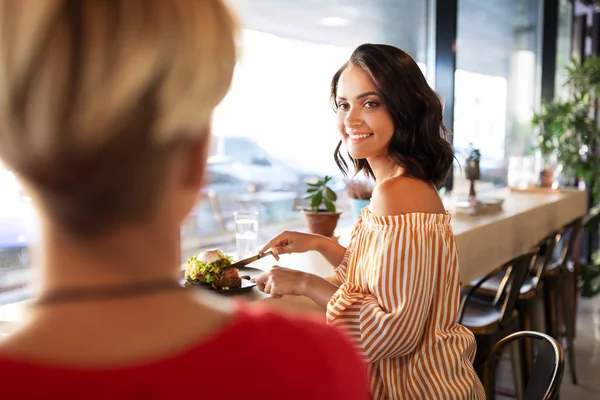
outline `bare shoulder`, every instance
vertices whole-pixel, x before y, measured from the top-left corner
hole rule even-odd
[[[427,213],[444,213],[445,211],[443,204],[435,188],[430,184],[413,178],[405,177],[398,177],[384,181],[377,185],[373,191],[371,202],[374,214],[382,216],[399,215],[418,212]]]

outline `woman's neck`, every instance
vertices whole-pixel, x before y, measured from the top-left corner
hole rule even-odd
[[[381,182],[392,177],[402,175],[404,171],[402,167],[401,167],[387,156],[383,157],[375,157],[367,159],[368,162],[375,177],[376,182]]]
[[[180,255],[179,242],[179,230],[175,228],[161,230],[150,227],[121,228],[101,238],[89,240],[81,240],[52,225],[46,225],[43,229],[44,233],[42,245],[41,276],[39,283],[40,293],[69,288],[115,285],[166,278],[175,278],[179,268]]]

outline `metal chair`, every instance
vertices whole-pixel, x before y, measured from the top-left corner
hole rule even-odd
[[[551,263],[544,271],[542,277],[544,288],[544,298],[546,317],[546,332],[556,339],[565,343],[564,349],[569,360],[569,367],[572,383],[577,384],[574,342],[575,334],[576,294],[574,282],[578,279],[575,272],[574,263],[570,260],[582,226],[582,219],[577,219],[567,225],[560,234],[556,236],[556,242]]]
[[[545,269],[551,264],[554,252],[555,240],[557,233],[553,233],[535,247],[541,249],[540,253],[532,259],[529,271],[523,283],[515,306],[519,314],[519,329],[526,330],[545,331],[544,321],[536,322],[534,321],[539,314],[538,306],[543,305],[544,297],[544,293],[542,279]],[[498,274],[483,282],[479,289],[474,295],[476,298],[498,302],[497,297],[499,290],[504,283],[505,277],[505,270],[501,270]],[[524,367],[524,378],[527,380],[532,368],[534,356],[533,341],[527,340],[523,342],[524,359],[525,363]],[[469,285],[466,290],[475,284],[476,280]]]
[[[499,340],[520,329],[518,313],[515,306],[519,296],[521,288],[528,274],[530,265],[534,262],[538,254],[538,248],[536,250],[518,257],[486,275],[473,285],[462,299],[459,311],[458,321],[472,331],[476,338],[478,350],[475,359],[476,364],[480,362],[483,355],[487,353]],[[497,363],[490,363],[478,374],[486,391],[487,399],[494,399],[496,392],[495,382]],[[503,278],[494,300],[490,301],[478,298],[475,294],[485,282],[498,275],[502,270],[504,273]],[[513,371],[517,393],[521,394],[523,372],[521,366],[523,352],[519,342],[518,346],[514,346],[512,357]]]
[[[550,336],[543,333],[532,331],[521,331],[512,334],[504,338],[494,345],[490,352],[482,359],[480,363],[475,365],[476,370],[483,369],[488,362],[496,363],[498,359],[498,354],[509,344],[526,339],[532,339],[537,341],[538,352],[534,362],[531,376],[525,388],[524,395],[524,400],[548,400],[557,398],[562,380],[564,369],[564,352],[559,342]]]

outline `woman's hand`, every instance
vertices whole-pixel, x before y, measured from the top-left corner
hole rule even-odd
[[[269,241],[258,253],[263,253],[270,249],[273,253],[274,258],[279,262],[279,254],[303,253],[309,251],[317,251],[323,255],[331,265],[335,267],[339,265],[343,258],[346,248],[342,246],[330,239],[320,235],[290,231],[284,231]]]
[[[283,254],[302,253],[313,250],[317,250],[319,240],[325,239],[324,237],[316,235],[291,231],[284,231],[272,239],[258,252],[262,254],[271,248],[274,258],[279,262],[279,255]]]
[[[251,280],[251,281],[256,282],[259,290],[270,295],[274,298],[280,298],[287,295],[294,295],[292,296],[305,295],[307,283],[310,274],[304,272],[277,266],[273,266],[270,271],[266,272]]]
[[[337,285],[325,279],[313,274],[277,266],[273,266],[271,270],[260,275],[251,280],[257,283],[258,289],[276,299],[289,295],[299,296],[298,295],[306,296],[325,309],[331,298],[338,289]]]

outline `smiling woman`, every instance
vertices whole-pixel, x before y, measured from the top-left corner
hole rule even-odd
[[[225,217],[232,218],[232,212],[243,208],[261,211],[261,235],[269,236],[283,228],[299,228],[304,225],[303,215],[297,210],[308,206],[308,202],[301,199],[308,181],[317,176],[332,175],[335,182],[333,188],[339,196],[338,207],[342,213],[338,226],[345,227],[353,222],[344,188],[344,178],[330,156],[338,141],[335,131],[335,117],[328,106],[327,90],[332,74],[347,60],[356,46],[366,41],[387,43],[399,46],[414,57],[422,71],[427,70],[433,78],[434,65],[429,58],[428,16],[431,0],[384,0],[339,2],[307,0],[231,0],[231,4],[238,9],[244,22],[242,41],[243,52],[237,65],[231,91],[215,111],[213,131],[217,137],[242,136],[266,152],[271,166],[262,165],[260,160],[253,160],[254,146],[243,146],[244,154],[235,155],[234,162],[219,165],[219,171],[245,180],[245,187],[223,184],[216,188],[216,203]],[[204,199],[199,202],[196,215],[189,219],[183,233],[183,258],[207,246],[224,246],[232,251],[235,246],[232,232],[222,229],[208,201]],[[275,201],[278,195],[276,191],[285,191],[296,196],[291,202]],[[245,201],[254,195],[253,201]]]
[[[335,275],[327,279],[277,266],[257,279],[259,288],[275,297],[286,295],[304,295],[326,309],[327,322],[346,330],[357,347],[371,363],[370,382],[374,399],[480,399],[486,396],[472,365],[476,349],[475,337],[468,329],[456,323],[459,300],[459,279],[458,258],[449,216],[445,211],[435,187],[443,181],[451,166],[453,156],[451,147],[444,137],[446,130],[442,122],[442,107],[438,96],[427,84],[417,64],[403,51],[392,46],[367,44],[357,47],[347,63],[332,77],[331,94],[338,117],[338,126],[341,139],[335,154],[339,167],[347,174],[348,168],[339,149],[345,145],[357,173],[362,171],[376,179],[370,206],[363,209],[352,231],[350,243],[347,249],[327,238],[295,232],[284,232],[270,241],[262,251],[272,248],[274,254],[317,250],[334,266]]]
[[[374,178],[373,169],[366,160],[366,156],[372,156],[374,150],[386,148],[386,152],[380,155],[394,160],[396,164],[404,169],[404,175],[439,185],[443,182],[450,168],[454,155],[452,147],[446,140],[445,134],[449,132],[442,122],[442,106],[440,98],[430,87],[416,62],[405,52],[392,46],[365,44],[358,47],[352,54],[349,61],[342,66],[334,76],[331,86],[331,98],[334,109],[338,115],[338,126],[343,138],[336,149],[335,160],[345,174],[348,167],[340,151],[342,144],[346,145],[356,173],[361,171]]]

